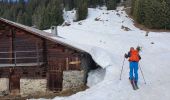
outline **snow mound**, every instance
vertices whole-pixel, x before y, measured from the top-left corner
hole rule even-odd
[[[63,15],[65,22],[72,23],[75,21],[76,21],[77,17],[76,19],[76,10],[74,9],[71,11],[64,11],[66,10],[62,11],[65,13]]]
[[[106,70],[102,68],[99,68],[95,70],[91,70],[88,75],[89,77],[88,76],[88,81],[87,86],[91,87],[99,83],[104,80]]]
[[[111,61],[112,62],[110,55],[111,55],[111,54],[107,52],[108,51],[101,49],[103,48],[95,47],[91,49],[90,54],[91,54],[93,59],[94,59],[96,63],[100,65],[100,66],[104,68],[112,65]]]

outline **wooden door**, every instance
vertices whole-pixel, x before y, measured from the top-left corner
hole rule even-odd
[[[11,72],[10,70],[10,76],[9,83],[9,87],[11,94],[18,95],[20,90],[20,77],[16,70],[14,69],[13,68]]]
[[[54,58],[49,58],[48,61],[48,86],[50,91],[61,91],[62,90],[63,76],[63,69],[65,65],[65,60],[60,58],[61,59],[56,58],[52,57]]]

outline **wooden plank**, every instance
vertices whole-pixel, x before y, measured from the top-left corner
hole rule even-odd
[[[9,58],[12,58],[13,58],[13,53],[12,55],[13,49],[13,33],[11,29],[10,30],[10,35],[12,35],[10,38],[9,43],[10,41],[10,45],[9,49],[10,47],[9,52],[12,52],[10,53],[9,54]],[[13,63],[13,60],[11,59],[9,61],[9,63]]]
[[[33,63],[17,63],[16,65],[14,64],[0,64],[0,67],[11,67],[18,66],[22,67],[27,66],[37,66],[37,62]],[[40,65],[43,65],[45,63],[41,62],[40,61]]]
[[[43,50],[43,61],[45,64],[46,67],[48,62],[47,61],[47,43],[45,39],[43,39],[43,45],[42,43],[43,48],[42,46]]]
[[[69,58],[66,58],[66,70],[69,70]]]
[[[10,74],[9,82],[9,86],[10,92],[15,94],[16,90],[21,90],[20,89],[20,78],[19,74],[18,74],[16,69],[11,69]],[[20,91],[18,91],[18,92],[19,92]]]
[[[15,58],[0,58],[0,60],[10,60]]]
[[[60,91],[62,90],[62,86],[63,78],[62,80],[63,76],[63,69],[66,65],[66,58],[59,58],[56,56],[54,57],[48,56],[48,86],[49,90],[54,91]]]
[[[69,64],[76,65],[81,63],[81,61],[71,61],[73,62],[69,62]]]

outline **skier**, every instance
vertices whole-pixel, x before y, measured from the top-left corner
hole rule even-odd
[[[138,77],[138,63],[141,58],[139,54],[140,48],[141,47],[137,47],[136,50],[132,47],[131,47],[129,52],[128,53],[127,55],[125,52],[125,58],[129,58],[129,68],[130,66],[129,79],[131,80],[131,84],[134,80],[134,82],[137,87]],[[133,75],[134,73],[134,77]]]

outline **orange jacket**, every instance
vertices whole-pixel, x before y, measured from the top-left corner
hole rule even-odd
[[[139,52],[136,50],[131,50],[130,52],[129,61],[133,61],[137,62],[141,59],[139,55]]]

